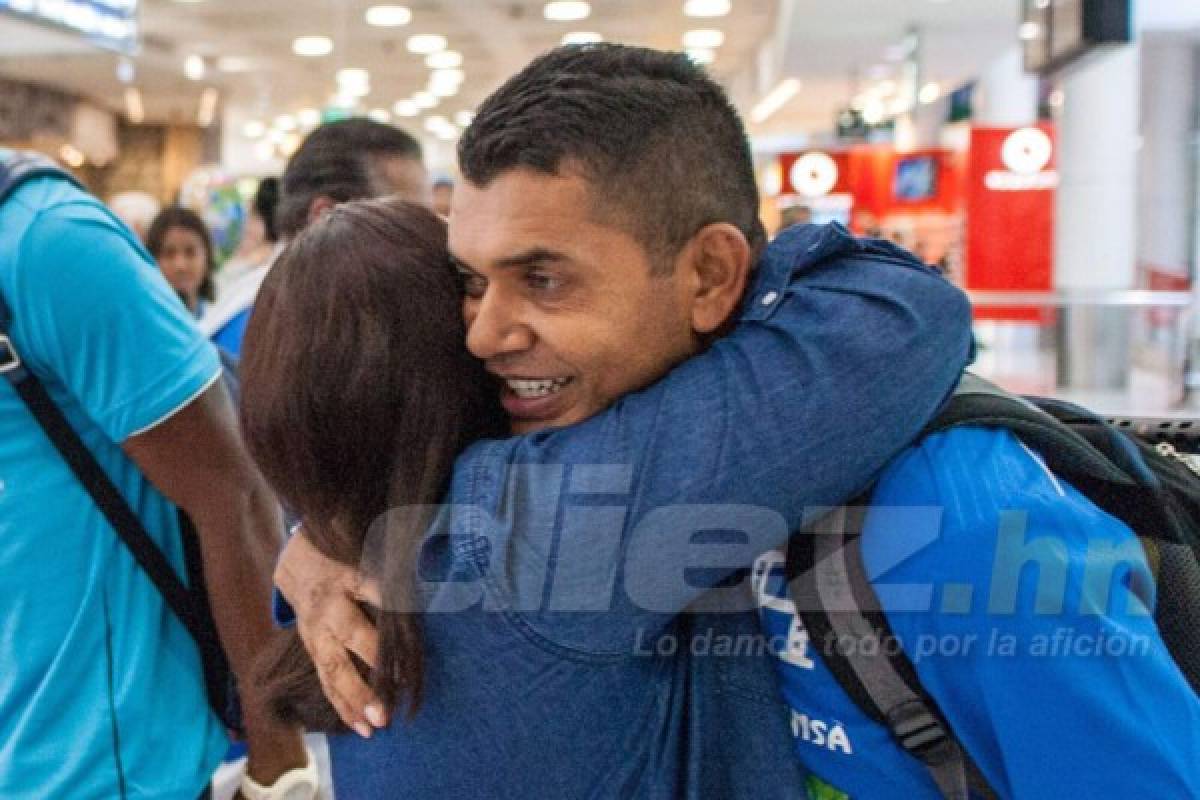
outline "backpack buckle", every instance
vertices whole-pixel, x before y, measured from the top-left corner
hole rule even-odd
[[[20,369],[22,364],[20,357],[7,334],[0,334],[0,375],[6,374]]]
[[[894,736],[903,749],[924,763],[938,765],[953,757],[956,744],[937,717],[921,702],[915,701],[900,705],[887,714],[886,720]]]

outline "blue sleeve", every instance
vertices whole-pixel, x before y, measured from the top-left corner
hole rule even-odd
[[[153,426],[187,404],[215,380],[221,370],[214,350],[199,332],[189,314],[139,244],[105,211],[90,199],[46,209],[33,220],[18,245],[12,304],[24,353],[34,370],[62,384],[110,439],[118,443]]]
[[[242,342],[252,309],[247,309],[240,312],[233,317],[219,330],[212,337],[212,341],[218,346],[222,348],[235,358],[240,358]]]
[[[1200,704],[1164,645],[1153,619],[1153,581],[1140,544],[1126,526],[1107,515],[1057,478],[1005,431],[964,430],[932,437],[889,469],[873,499],[863,539],[863,556],[889,620],[926,687],[985,776],[1002,797],[1200,797]],[[913,520],[932,521],[931,536],[919,536]],[[935,512],[913,515],[915,507]]]
[[[814,510],[843,502],[866,486],[883,466],[920,431],[956,384],[970,348],[970,312],[964,294],[924,267],[864,250],[868,245],[831,228],[805,249],[813,259],[805,262],[777,241],[762,264],[735,330],[649,388],[627,396],[590,420],[569,428],[474,446],[457,463],[450,502],[487,512],[455,514],[451,524],[455,536],[487,538],[489,582],[503,604],[523,612],[529,627],[566,646],[591,652],[627,652],[636,638],[655,635],[672,617],[717,584],[749,566],[757,555],[782,543]],[[836,251],[821,259],[823,246]]]

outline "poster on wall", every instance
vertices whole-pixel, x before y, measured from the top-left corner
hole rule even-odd
[[[126,53],[134,53],[138,44],[138,20],[139,0],[40,0],[0,0],[0,15],[8,15],[79,35],[87,41],[99,47]]]

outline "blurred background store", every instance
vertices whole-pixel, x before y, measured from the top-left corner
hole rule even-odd
[[[360,0],[0,0],[0,146],[33,147],[59,159],[136,226],[173,201],[194,208],[209,221],[222,265],[264,246],[249,208],[260,179],[277,175],[306,132],[323,121],[361,114],[419,134],[442,200],[455,179],[454,145],[479,101],[533,56],[561,42],[613,41],[687,51],[725,85],[749,124],[763,195],[763,217],[772,231],[797,222],[839,221],[860,233],[886,237],[913,251],[971,291],[977,308],[978,369],[1012,389],[1076,398],[1111,413],[1193,417],[1200,404],[1200,363],[1193,289],[1200,243],[1200,1],[1182,0],[629,0],[419,0],[398,6]]]

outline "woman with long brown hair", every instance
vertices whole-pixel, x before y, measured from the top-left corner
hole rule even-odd
[[[264,281],[246,336],[241,371],[243,385],[242,422],[250,450],[286,506],[303,518],[308,539],[328,556],[382,578],[384,609],[411,609],[417,543],[429,522],[429,513],[386,514],[389,510],[430,508],[442,499],[456,454],[479,436],[502,435],[504,422],[494,384],[465,348],[460,288],[446,253],[446,223],[426,208],[394,200],[344,203],[310,226],[289,245]],[[294,630],[261,664],[261,676],[270,689],[276,715],[312,730],[345,730],[322,692],[315,669]],[[361,669],[370,686],[390,707],[418,708],[424,675],[421,625],[417,614],[364,608],[380,625],[380,655],[376,670]],[[385,552],[362,557],[368,534]]]

